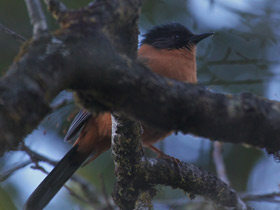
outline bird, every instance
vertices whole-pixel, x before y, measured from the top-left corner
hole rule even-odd
[[[72,147],[48,175],[40,184],[31,195],[26,202],[23,209],[28,210],[36,210],[43,209],[55,195],[69,178],[74,174],[76,170],[86,162],[87,163],[95,159],[104,152],[110,148],[111,144],[112,121],[110,112],[101,113],[94,117],[89,111],[82,109],[74,119],[64,139],[68,141],[79,133],[79,135]],[[212,33],[205,33],[197,35],[192,33],[187,27],[179,23],[169,23],[161,25],[154,26],[143,35],[138,52],[137,59],[148,67],[153,72],[162,76],[170,78],[178,81],[192,83],[197,83],[196,52],[196,45],[202,40],[214,34]],[[143,124],[143,133],[141,137],[143,145],[150,148],[161,156],[165,154],[152,145],[156,142],[163,139],[173,133],[173,131],[167,131],[157,130]]]

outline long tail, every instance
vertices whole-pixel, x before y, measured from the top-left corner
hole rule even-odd
[[[31,195],[24,205],[23,210],[42,210],[49,202],[62,187],[65,183],[74,173],[84,162],[90,154],[84,154],[80,153],[77,149],[79,145],[74,145],[71,149],[56,166],[50,173],[41,183]]]

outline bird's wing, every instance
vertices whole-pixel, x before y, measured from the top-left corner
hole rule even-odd
[[[84,109],[83,109],[79,111],[79,112],[74,119],[71,124],[64,138],[65,141],[68,141],[72,139],[80,130],[85,124],[92,116],[92,113],[91,113]]]

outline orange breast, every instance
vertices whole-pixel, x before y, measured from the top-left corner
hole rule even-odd
[[[154,72],[160,75],[180,81],[184,82],[195,83],[197,82],[196,61],[196,49],[194,45],[191,49],[175,49],[171,50],[167,49],[156,49],[149,45],[145,44],[138,50],[138,59],[148,66]],[[154,129],[147,126],[143,125],[143,129],[144,131],[142,135],[142,140],[144,144],[148,146],[158,141],[163,139],[173,133],[172,131],[168,132]]]
[[[149,45],[145,44],[138,50],[138,59],[144,63],[149,66],[152,71],[160,75],[180,81],[192,83],[197,83],[196,62],[196,48],[192,47],[190,50],[185,48],[186,49],[175,49],[171,50],[167,49],[156,49]]]

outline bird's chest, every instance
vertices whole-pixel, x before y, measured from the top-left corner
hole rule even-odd
[[[140,60],[141,60],[154,72],[162,76],[184,82],[195,83],[197,82],[196,63],[195,56],[190,53],[186,51],[180,50],[160,50],[151,49],[147,50],[140,50],[138,55]]]
[[[190,62],[189,63],[187,59],[180,58],[176,58],[172,56],[163,56],[158,58],[150,60],[147,64],[152,70],[154,72],[162,76],[163,76],[180,81],[184,82],[197,83],[196,68],[195,62]]]

